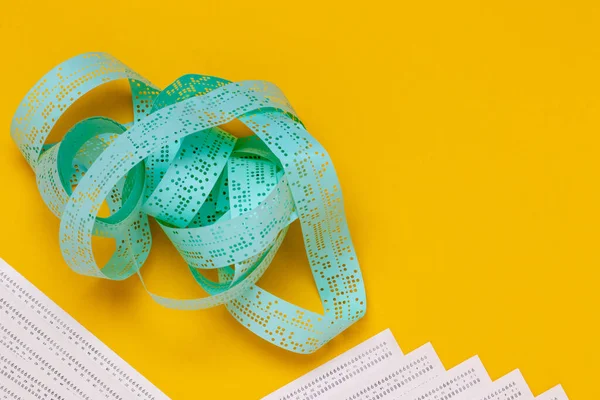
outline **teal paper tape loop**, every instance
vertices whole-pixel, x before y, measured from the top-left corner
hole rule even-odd
[[[11,135],[34,172],[42,198],[52,212],[60,218],[60,244],[62,253],[69,267],[80,274],[119,281],[137,273],[150,296],[163,306],[178,309],[200,309],[222,305],[244,326],[271,343],[296,353],[312,353],[363,316],[366,310],[365,288],[346,221],[341,190],[332,162],[324,148],[308,133],[282,92],[271,83],[260,81],[230,82],[220,78],[198,75],[184,75],[162,91],[109,54],[88,53],[73,58],[56,67],[30,90],[16,112],[11,127]],[[300,222],[307,255],[324,310],[323,315],[296,306],[258,287],[256,283],[269,266],[286,235],[289,225],[298,218]],[[187,264],[195,280],[210,296],[197,299],[171,299],[148,291],[139,271],[151,249],[151,237],[148,216],[155,218]],[[58,118],[79,98],[96,87],[117,79],[129,79],[135,120],[126,126],[105,117],[88,118],[71,127],[61,142],[48,144],[46,140]],[[115,238],[118,248],[103,267],[97,265],[92,252],[92,235]],[[255,135],[239,139],[219,127],[237,118],[252,130]],[[215,282],[201,274],[204,269],[217,269],[219,279]],[[104,218],[96,216],[105,199],[111,214]]]

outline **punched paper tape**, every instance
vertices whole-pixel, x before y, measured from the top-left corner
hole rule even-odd
[[[52,212],[60,218],[60,246],[67,264],[76,272],[95,277],[118,280],[137,274],[152,247],[148,216],[154,217],[188,265],[193,277],[210,296],[198,299],[171,299],[149,292],[154,300],[166,307],[181,309],[201,309],[223,304],[239,322],[259,336],[285,349],[300,353],[312,353],[364,315],[366,308],[364,285],[346,221],[340,186],[330,158],[324,148],[308,133],[281,91],[271,83],[259,81],[230,82],[224,79],[200,75],[185,75],[162,91],[109,54],[89,53],[73,58],[56,67],[31,89],[17,110],[11,128],[12,137],[34,172],[43,199]],[[255,285],[271,262],[285,236],[288,225],[299,218],[310,266],[324,309],[323,315],[295,306]],[[119,79],[129,79],[132,95],[135,122],[126,126],[104,117],[88,118],[73,126],[59,143],[45,143],[57,120],[76,100],[98,86]],[[97,266],[92,252],[92,235],[116,239],[117,249],[105,266]],[[238,139],[218,126],[237,118],[253,131],[253,136]],[[215,282],[201,274],[204,269],[217,269],[219,279]],[[112,215],[104,218],[96,216],[105,199]]]

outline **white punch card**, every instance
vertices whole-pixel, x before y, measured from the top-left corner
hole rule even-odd
[[[396,399],[412,390],[442,374],[445,370],[439,358],[430,343],[428,343],[413,351],[408,354],[402,359],[397,361],[396,365],[378,374],[372,374],[357,382],[353,382],[353,385],[346,390],[342,398],[348,400],[391,400]]]
[[[490,384],[483,387],[474,395],[466,394],[457,397],[457,400],[491,400],[534,400],[534,397],[524,378],[519,370],[515,370],[498,379]]]
[[[0,258],[0,376],[7,379],[0,379],[0,395],[9,398],[69,399],[73,398],[122,400],[127,399],[151,400],[168,399],[165,395],[40,291]]]
[[[264,400],[302,400],[325,399],[392,399],[432,379],[445,371],[437,355],[430,344],[425,345],[407,355],[403,355],[395,339],[389,329],[360,344],[327,363],[310,372],[264,398]]]
[[[461,396],[465,397],[476,394],[478,390],[493,383],[478,356],[474,356],[442,374],[436,378],[400,397],[400,400],[454,400]]]
[[[0,258],[0,400],[76,400],[163,400],[169,398],[158,389]],[[389,328],[267,396],[263,400],[529,400],[535,399],[521,374],[517,369],[493,383],[477,355],[447,371],[429,342],[404,356]],[[536,400],[569,400],[560,385],[538,396]]]
[[[343,392],[349,385],[351,381],[361,381],[369,372],[374,371],[376,374],[390,369],[402,358],[403,354],[391,332],[387,329],[308,373],[269,395],[263,400],[306,400],[331,398],[337,393]]]
[[[536,397],[536,400],[568,400],[568,398],[564,390],[561,385],[558,385]]]

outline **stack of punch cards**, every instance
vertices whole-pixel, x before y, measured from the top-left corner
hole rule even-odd
[[[28,281],[0,258],[0,400],[28,400],[33,399],[64,400],[79,399],[94,400],[98,399],[125,400],[129,399],[150,400],[169,399],[165,395]]]
[[[448,370],[445,369],[430,343],[404,355],[389,329],[362,343],[264,398],[264,400],[310,400],[323,399],[356,400],[568,400],[567,396],[561,386],[557,386],[535,398],[518,369],[492,382],[479,358],[475,356]]]

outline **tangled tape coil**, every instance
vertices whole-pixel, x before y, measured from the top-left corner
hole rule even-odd
[[[281,91],[271,83],[260,81],[230,82],[221,78],[199,75],[184,75],[162,91],[109,54],[88,53],[73,58],[56,67],[30,90],[16,112],[11,127],[12,137],[35,173],[38,187],[47,206],[60,218],[60,246],[67,264],[77,273],[119,281],[137,273],[150,252],[151,240],[148,216],[154,217],[186,262],[195,280],[210,296],[197,299],[171,299],[148,292],[162,306],[179,309],[201,309],[223,304],[238,321],[259,336],[285,349],[300,353],[312,353],[365,314],[366,302],[363,281],[345,218],[341,189],[331,161],[324,148],[308,133]],[[298,218],[301,224],[307,255],[324,309],[324,316],[296,306],[256,286],[282,243],[289,225]],[[119,79],[129,79],[132,95],[135,122],[125,125],[104,117],[87,118],[74,125],[59,143],[44,144],[56,121],[77,99],[98,86]],[[116,239],[117,247],[109,261],[100,269],[92,254],[92,235]],[[238,139],[218,126],[237,118],[252,130],[254,135]],[[201,273],[201,269],[217,269],[218,281],[210,280]],[[111,210],[108,217],[97,217],[104,200]]]

